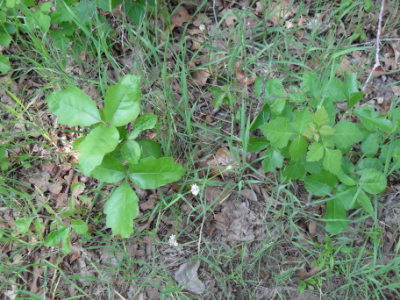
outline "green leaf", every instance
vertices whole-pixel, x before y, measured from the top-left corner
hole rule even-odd
[[[327,222],[325,227],[328,232],[332,234],[338,234],[342,232],[348,225],[348,220],[346,211],[341,200],[337,198],[329,200],[326,204],[326,213],[323,219]]]
[[[14,222],[14,225],[17,231],[22,234],[27,233],[29,230],[29,228],[33,220],[33,217],[27,217],[25,218],[19,219]]]
[[[48,247],[51,246],[55,247],[62,243],[62,251],[66,254],[70,253],[71,252],[70,243],[70,227],[66,226],[59,226],[61,227],[57,230],[52,232],[46,236],[44,245]]]
[[[309,162],[315,162],[321,160],[324,154],[324,146],[317,142],[313,142],[309,147],[309,152],[308,150],[307,155],[306,160]]]
[[[257,116],[253,121],[250,128],[250,131],[253,131],[257,129],[262,125],[269,121],[271,114],[271,112],[268,104],[265,104],[262,109]]]
[[[276,115],[280,115],[283,111],[285,107],[286,103],[286,98],[278,98],[274,100],[270,106],[272,113],[274,113]]]
[[[283,175],[286,179],[286,181],[288,181],[294,179],[303,179],[304,175],[305,175],[306,171],[304,167],[303,162],[299,161],[293,161],[287,165],[284,169],[283,171]]]
[[[353,178],[346,174],[341,170],[340,171],[337,175],[338,179],[346,185],[349,186],[355,186],[357,183]]]
[[[91,176],[101,181],[108,183],[115,183],[121,181],[125,176],[126,171],[124,167],[118,159],[114,157],[113,153],[106,155],[100,165],[98,166],[92,171]]]
[[[115,126],[123,126],[134,120],[139,115],[140,111],[141,90],[140,87],[140,77],[132,75],[127,75],[117,84],[109,87],[106,93],[105,98],[104,115],[105,113],[105,121],[110,123]]]
[[[283,159],[284,159],[281,153],[272,149],[268,149],[265,153],[264,159],[263,159],[262,163],[262,167],[265,172],[274,172],[277,168],[281,168],[283,165]]]
[[[335,200],[336,198],[343,206],[346,210],[354,209],[355,208],[356,200],[358,196],[359,191],[357,187],[348,187],[341,185],[340,185],[335,196]]]
[[[360,190],[357,197],[356,203],[362,207],[370,216],[374,216],[374,210],[370,199],[368,195],[362,190]]]
[[[303,134],[309,127],[312,122],[312,113],[310,112],[306,109],[303,109],[299,111],[294,111],[293,116],[292,126],[295,131],[301,134]]]
[[[122,158],[126,161],[131,165],[136,164],[138,163],[141,156],[141,148],[139,144],[135,141],[131,140],[129,140],[124,142],[121,148],[121,152]]]
[[[336,175],[341,171],[341,166],[342,154],[340,150],[335,150],[326,148],[325,150],[325,154],[323,162],[323,165],[324,169]]]
[[[290,123],[288,119],[281,117],[275,119],[260,127],[263,133],[270,141],[273,146],[277,148],[281,148],[285,147],[288,143],[290,138],[294,133],[290,127]]]
[[[268,101],[270,101],[276,98],[286,98],[287,96],[285,88],[284,88],[282,83],[281,80],[277,79],[269,79],[266,84],[265,96],[265,100]]]
[[[381,172],[377,170],[373,169],[369,169],[367,170],[362,172],[362,175],[360,179],[360,187],[365,191],[371,194],[378,194],[384,191],[386,187],[387,183],[385,175]]]
[[[337,147],[341,149],[346,149],[363,140],[365,136],[364,132],[362,132],[359,125],[345,120],[341,120],[343,121],[338,122],[335,127],[335,132],[333,136],[332,137]]]
[[[334,78],[328,83],[327,90],[328,97],[332,102],[342,101],[346,100],[346,89],[344,84],[345,83],[340,80],[336,78]]]
[[[0,74],[4,74],[9,72],[11,70],[11,66],[9,61],[9,57],[4,55],[0,55]]]
[[[354,92],[356,93],[352,93],[348,100],[348,108],[351,108],[356,104],[363,99],[364,95],[364,93],[362,92]]]
[[[129,170],[129,175],[132,181],[139,187],[143,189],[154,189],[166,184],[171,183],[177,181],[184,175],[185,171],[183,167],[179,164],[174,162],[172,157],[168,157],[156,158],[152,157],[148,157],[143,159],[137,164],[132,166]]]
[[[361,149],[363,153],[367,156],[373,156],[378,152],[380,144],[380,138],[378,134],[371,134],[364,140],[361,146]]]
[[[10,44],[12,40],[12,38],[6,29],[1,26],[0,29],[0,46],[5,47],[9,47]]]
[[[107,127],[103,124],[99,124],[78,144],[77,149],[80,153],[79,160],[79,164],[82,171],[86,176],[90,176],[91,172],[98,166],[102,163],[103,157],[108,153],[114,150],[118,144],[119,140],[119,135],[118,130],[114,127]]]
[[[304,137],[300,136],[298,136],[292,141],[289,148],[289,152],[292,159],[296,161],[297,160],[298,160],[306,154],[307,150],[307,142]]]
[[[86,94],[77,88],[75,87],[68,87],[67,89],[53,92],[47,99],[48,105],[51,112],[57,115],[59,123],[70,126],[89,126],[101,121],[100,114],[93,100]]]
[[[141,149],[141,157],[142,159],[148,157],[160,158],[162,155],[161,145],[159,143],[152,140],[146,139],[142,139],[144,140],[136,140],[136,142],[140,145]]]
[[[310,193],[317,196],[324,196],[329,195],[337,183],[337,181],[336,177],[332,173],[325,171],[321,171],[320,173],[307,176],[306,177],[304,181],[306,190]]]
[[[313,97],[311,98],[317,99],[321,98],[321,89],[322,91],[320,78],[314,73],[310,72],[305,72],[303,75],[303,80],[301,84],[301,87],[302,91],[306,92],[308,96]]]
[[[334,134],[335,133],[335,129],[330,126],[326,125],[323,125],[319,130],[320,135],[323,136],[330,136]]]
[[[71,220],[71,226],[77,234],[86,234],[88,231],[88,226],[85,221],[79,220]]]
[[[265,138],[259,137],[253,137],[249,139],[247,147],[247,151],[250,152],[257,152],[262,150],[266,148],[270,145],[269,141]]]
[[[371,107],[361,107],[354,110],[354,114],[359,118],[367,130],[372,131],[376,129],[374,128],[378,128],[385,132],[390,133],[391,133],[393,129],[395,129],[391,121],[387,119],[382,115],[377,114]]]
[[[350,99],[351,97],[354,93],[358,93],[359,89],[359,83],[357,80],[357,75],[356,73],[352,73],[350,74],[346,73],[344,76],[344,82],[346,90],[346,93],[347,99]]]
[[[254,83],[254,96],[259,99],[261,96],[263,91],[264,81],[263,83],[264,79],[261,77],[257,77]]]
[[[319,108],[318,108],[316,112],[313,115],[313,120],[316,124],[320,126],[325,125],[329,123],[329,116],[325,108],[323,106]]]
[[[136,139],[139,135],[139,134],[145,130],[153,129],[157,122],[157,116],[153,114],[143,114],[137,119],[135,123],[132,131],[129,135],[128,139]]]
[[[112,229],[113,235],[119,235],[123,238],[128,238],[133,232],[133,219],[139,214],[139,210],[138,203],[139,200],[136,194],[131,187],[128,182],[124,181],[119,187],[115,189],[106,203],[104,209],[106,216],[106,226]]]
[[[379,171],[382,171],[384,166],[383,165],[381,161],[377,158],[369,157],[367,157],[357,162],[357,171],[362,171],[359,173],[361,173],[368,169],[375,169]]]
[[[26,24],[30,31],[32,31],[38,28],[43,32],[46,33],[49,29],[51,24],[51,19],[49,15],[44,14],[40,11],[34,11],[36,12],[31,12],[31,15],[26,17]]]

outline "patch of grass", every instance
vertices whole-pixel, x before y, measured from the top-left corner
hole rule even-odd
[[[384,249],[384,233],[398,234],[392,223],[384,227],[381,215],[389,208],[379,198],[373,203],[380,213],[374,219],[352,218],[352,226],[348,233],[328,239],[320,219],[326,200],[310,198],[298,185],[281,183],[279,174],[265,174],[261,169],[261,157],[254,157],[244,151],[241,142],[247,139],[250,124],[263,106],[250,87],[242,87],[237,79],[237,62],[247,77],[281,78],[286,82],[297,84],[303,71],[314,70],[327,80],[340,71],[342,59],[357,51],[367,56],[372,66],[373,45],[353,45],[364,40],[352,40],[355,28],[377,17],[378,7],[373,7],[371,14],[364,11],[363,1],[355,1],[347,7],[324,1],[292,1],[297,8],[288,19],[273,21],[278,6],[275,1],[252,1],[249,6],[231,8],[236,25],[226,26],[228,15],[219,14],[216,26],[210,1],[203,1],[190,13],[193,21],[199,13],[205,13],[210,23],[206,24],[206,33],[200,49],[192,49],[191,44],[195,38],[189,34],[190,22],[171,31],[169,15],[176,8],[173,3],[156,5],[156,11],[147,15],[139,27],[124,18],[105,17],[96,11],[89,24],[83,24],[75,15],[71,21],[76,28],[68,47],[59,50],[51,36],[40,32],[17,35],[8,55],[16,67],[9,81],[0,84],[10,90],[22,103],[1,105],[2,115],[7,116],[1,124],[0,141],[8,149],[9,169],[1,173],[0,185],[1,219],[1,241],[7,251],[1,251],[0,286],[2,293],[15,292],[20,297],[36,298],[51,297],[67,299],[92,297],[133,299],[154,294],[160,297],[186,299],[195,297],[178,285],[173,278],[174,272],[182,263],[194,259],[201,260],[200,277],[209,287],[202,297],[211,299],[232,298],[254,299],[258,298],[293,299],[303,288],[304,298],[349,299],[387,299],[399,297],[398,273],[399,263],[395,251]],[[77,259],[70,263],[71,256],[64,257],[58,248],[43,247],[43,238],[53,217],[43,203],[52,197],[42,193],[21,179],[28,168],[39,167],[45,161],[65,162],[70,154],[56,153],[57,135],[52,123],[47,122],[45,105],[37,105],[50,90],[69,84],[95,90],[99,99],[108,86],[127,73],[141,75],[145,87],[144,110],[159,115],[159,126],[151,133],[162,143],[164,153],[184,163],[188,171],[185,177],[174,190],[162,189],[154,193],[154,207],[144,210],[137,223],[133,237],[127,241],[114,238],[104,226],[104,217],[101,213],[106,191],[94,181],[82,194],[93,200],[86,209],[86,220],[93,226],[90,240],[73,238],[72,245],[80,249]],[[250,212],[260,212],[257,226],[263,229],[263,234],[250,241],[227,241],[215,238],[221,232],[213,226],[227,201],[248,204]],[[212,177],[210,169],[200,162],[213,157],[220,147],[228,147],[233,156],[241,163],[232,176]],[[228,84],[232,89],[236,101],[231,107],[225,105],[215,112],[209,87]],[[17,234],[12,225],[15,220],[33,216],[42,220],[45,231],[42,236],[33,227],[28,234]],[[389,1],[385,32],[391,32],[400,22],[394,12],[399,3]],[[206,70],[210,75],[205,85],[191,79],[195,70]],[[239,192],[245,189],[257,190],[257,204],[245,199]],[[208,187],[220,187],[223,192],[220,198],[206,197]],[[176,249],[168,245],[168,236],[176,233],[180,246]],[[194,182],[202,189],[199,197],[193,197],[188,190]],[[307,278],[301,278],[300,271],[309,270],[318,265],[318,271]],[[29,284],[40,269],[37,292]],[[27,88],[27,77],[41,85]],[[367,65],[357,71],[362,77],[367,75]],[[264,10],[256,15],[255,8],[258,2]],[[36,145],[46,151],[37,153],[31,150]],[[316,233],[310,233],[310,223],[316,224]],[[19,80],[20,86],[12,91],[12,83]],[[62,128],[56,129],[67,135],[71,133]],[[392,178],[398,178],[398,171],[393,171]],[[54,202],[47,205],[54,210]]]

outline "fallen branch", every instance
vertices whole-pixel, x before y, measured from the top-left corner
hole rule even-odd
[[[378,28],[376,40],[376,48],[375,59],[375,63],[363,87],[362,86],[362,90],[363,92],[370,81],[373,75],[373,73],[376,69],[377,68],[381,66],[379,58],[380,50],[380,41],[381,43],[380,37],[382,29],[382,21],[385,4],[385,0],[382,0],[381,3],[381,7],[379,15],[378,24]]]

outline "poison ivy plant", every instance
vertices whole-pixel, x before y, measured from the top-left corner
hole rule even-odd
[[[47,97],[48,108],[58,117],[59,123],[70,126],[83,126],[91,128],[86,136],[75,141],[74,146],[79,153],[79,167],[83,174],[93,177],[103,182],[115,184],[121,182],[119,186],[115,188],[105,205],[106,225],[112,229],[113,234],[127,239],[133,232],[133,220],[139,213],[138,198],[129,180],[141,189],[154,189],[166,184],[179,180],[185,172],[184,168],[169,157],[161,157],[161,147],[157,142],[150,140],[136,140],[144,130],[152,129],[156,125],[157,117],[152,114],[144,114],[139,117],[141,96],[140,85],[140,78],[132,75],[126,75],[117,84],[109,87],[105,94],[104,109],[99,110],[96,104],[89,96],[79,89],[73,86],[54,92]],[[52,233],[47,244],[65,243],[70,229],[61,227],[56,232]],[[133,127],[129,132],[126,127],[134,121]]]
[[[400,153],[399,130],[400,110],[393,108],[386,114],[378,114],[373,108],[366,106],[354,107],[363,97],[363,93],[359,91],[359,84],[356,79],[356,74],[346,74],[342,80],[335,78],[325,81],[313,72],[305,72],[299,88],[291,87],[286,91],[280,79],[269,79],[263,87],[257,80],[256,96],[264,95],[264,107],[250,126],[251,130],[260,129],[265,137],[254,137],[249,139],[248,151],[265,151],[262,166],[266,172],[280,171],[284,181],[301,180],[309,193],[319,197],[329,196],[326,207],[326,229],[333,234],[341,232],[348,226],[347,211],[351,209],[360,208],[373,216],[374,209],[371,203],[371,197],[384,191],[387,184],[387,177],[400,167]],[[339,112],[334,104],[339,101],[347,101],[347,112]],[[295,91],[296,95],[292,95],[291,91]]]

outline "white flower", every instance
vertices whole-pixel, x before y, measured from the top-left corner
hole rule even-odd
[[[197,196],[199,194],[200,190],[201,189],[197,186],[199,185],[193,184],[191,187],[191,193],[195,196]]]
[[[170,235],[169,237],[168,244],[173,247],[178,247],[179,244],[178,243],[176,239],[176,236],[174,235]]]

